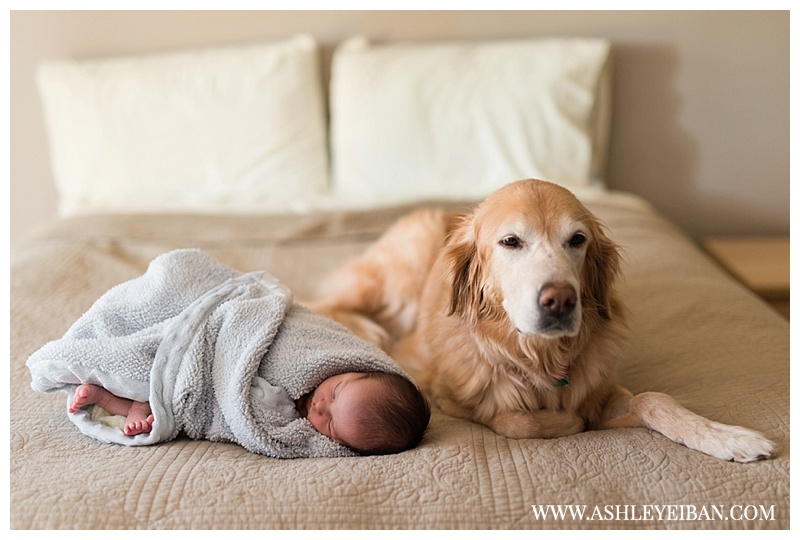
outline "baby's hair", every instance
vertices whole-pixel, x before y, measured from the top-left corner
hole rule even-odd
[[[370,427],[368,435],[354,450],[365,455],[380,455],[400,452],[414,447],[420,443],[430,421],[430,408],[428,402],[415,384],[399,374],[379,371],[371,371],[362,373],[361,379],[378,381],[384,383],[385,393],[372,401],[372,407],[359,411],[359,421]]]

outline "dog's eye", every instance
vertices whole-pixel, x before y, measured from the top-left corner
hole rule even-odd
[[[499,243],[504,247],[514,249],[521,247],[521,241],[517,236],[510,235],[503,238]]]
[[[569,242],[569,246],[575,248],[582,246],[587,240],[586,236],[582,232],[577,232],[570,238]]]

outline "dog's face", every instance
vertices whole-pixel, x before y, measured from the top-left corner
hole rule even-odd
[[[494,193],[470,215],[465,217],[451,235],[447,250],[449,260],[452,291],[450,312],[478,319],[505,315],[510,323],[521,334],[551,338],[576,335],[580,330],[585,310],[592,310],[600,314],[607,309],[607,293],[619,268],[617,247],[605,235],[596,219],[570,192],[553,184],[531,180],[514,183]]]
[[[501,219],[494,220],[480,231],[479,242],[480,250],[487,254],[488,285],[499,292],[503,307],[515,328],[521,333],[548,336],[575,335],[579,329],[582,309],[580,295],[581,291],[580,270],[585,257],[588,233],[583,223],[570,216],[559,215],[545,228],[535,225],[523,215],[510,214]]]

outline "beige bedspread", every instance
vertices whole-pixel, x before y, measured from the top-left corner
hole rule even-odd
[[[102,216],[71,219],[54,224],[11,254],[10,517],[11,528],[613,528],[789,528],[789,324],[721,271],[677,229],[646,208],[599,201],[590,204],[626,251],[622,291],[632,313],[633,339],[620,366],[620,381],[634,391],[655,390],[669,393],[690,409],[716,420],[762,430],[781,445],[777,458],[748,465],[725,462],[691,451],[643,429],[590,432],[554,440],[509,440],[475,424],[435,412],[427,438],[419,448],[394,456],[323,459],[276,460],[253,454],[235,445],[183,439],[152,447],[132,448],[101,444],[80,434],[65,416],[65,395],[32,392],[24,359],[48,340],[56,338],[109,287],[142,273],[152,257],[176,247],[198,247],[241,271],[269,269],[303,297],[310,296],[321,275],[359,251],[407,208],[357,213],[282,217],[178,216]],[[546,507],[534,505],[561,505],[568,515],[563,520]],[[571,512],[585,512],[583,520]]]

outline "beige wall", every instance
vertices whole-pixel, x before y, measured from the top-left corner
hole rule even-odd
[[[73,11],[11,12],[11,237],[12,247],[41,223],[55,218],[56,202],[40,105],[34,84],[35,66],[44,59],[142,53],[190,46],[236,43],[281,38],[300,32],[312,33],[323,45],[327,64],[334,44],[349,36],[360,33],[377,41],[527,37],[548,35],[605,37],[612,41],[615,58],[615,91],[613,125],[607,180],[610,187],[639,194],[696,237],[720,233],[789,233],[789,12],[743,12],[613,11],[441,12],[307,12]]]

